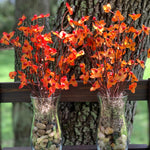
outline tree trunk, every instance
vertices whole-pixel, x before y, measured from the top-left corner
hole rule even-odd
[[[13,106],[13,126],[15,142],[14,145],[17,146],[29,146],[30,144],[30,134],[32,119],[32,113],[31,104],[19,103],[14,103]],[[30,20],[33,15],[35,14],[39,15],[43,13],[44,14],[50,13],[49,12],[49,0],[16,0],[16,9],[15,13],[16,23],[17,26],[18,18],[22,17],[23,13],[28,19],[28,23],[30,24]],[[20,59],[16,52],[15,55],[15,70],[21,70]],[[45,23],[46,28],[45,29],[45,33],[46,31],[48,32],[50,27],[49,26],[49,20],[43,21],[43,19],[40,20],[41,26],[45,21],[46,25]],[[22,36],[19,32],[16,32],[16,36],[18,36],[24,41],[23,37]]]
[[[70,145],[91,144],[95,144],[96,138],[96,131],[92,129],[96,128],[97,122],[97,116],[99,111],[97,103],[61,103],[60,107],[60,115],[62,119],[61,120],[64,139],[64,145]],[[137,29],[139,27],[141,28],[142,24],[147,25],[145,26],[150,26],[150,18],[149,14],[150,10],[150,0],[94,0],[67,0],[71,6],[73,6],[74,10],[73,19],[78,19],[85,15],[96,16],[97,19],[104,19],[107,23],[109,26],[111,23],[111,15],[109,14],[104,13],[102,6],[108,3],[110,3],[112,7],[112,10],[115,11],[119,9],[127,20],[128,21],[125,22],[130,23],[131,20],[128,14],[137,13],[141,13],[142,17],[138,20],[137,20],[135,25]],[[128,127],[128,131],[129,137],[130,137],[133,125],[134,115],[135,114],[136,102],[130,102],[132,101],[126,103],[126,116]],[[63,15],[66,10],[65,1],[63,0],[59,0],[59,8],[57,13],[57,17],[54,24],[54,30],[56,30],[60,31],[61,25],[60,19],[61,21],[63,16]],[[140,80],[141,78],[142,80],[144,71],[141,67],[137,67],[133,69],[135,73]],[[147,49],[149,44],[150,40],[148,37],[144,42],[144,49]],[[146,61],[146,52],[141,55],[140,54],[140,59]],[[64,20],[64,27],[67,23],[67,18],[65,22]],[[130,54],[127,54],[127,58],[128,56]]]

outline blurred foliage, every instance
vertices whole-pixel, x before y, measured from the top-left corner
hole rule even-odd
[[[5,2],[0,4],[0,37],[2,34],[2,32],[9,32],[13,30],[13,28],[15,21],[14,17],[15,11],[15,6],[8,1]]]

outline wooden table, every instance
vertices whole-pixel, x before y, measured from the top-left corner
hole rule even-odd
[[[84,145],[82,146],[63,146],[63,150],[97,150],[96,147],[96,146],[91,145],[93,146],[87,145],[86,146]],[[148,145],[138,144],[130,144],[129,146],[129,150],[150,150],[150,147],[146,146]],[[29,147],[16,147],[12,148],[4,148],[1,150],[31,150],[31,148]]]

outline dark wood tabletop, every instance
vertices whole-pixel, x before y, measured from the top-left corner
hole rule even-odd
[[[63,150],[97,150],[96,146],[94,145],[84,145],[80,146],[63,146]],[[150,147],[146,146],[148,145],[140,144],[130,144],[129,146],[129,150],[150,150]],[[1,150],[31,150],[31,148],[29,147],[15,147],[11,148],[4,148]]]

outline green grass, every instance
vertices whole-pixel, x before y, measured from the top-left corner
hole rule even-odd
[[[14,70],[14,51],[12,50],[2,50],[4,51],[0,51],[0,82],[12,82],[14,81],[10,79],[9,76],[9,72]]]
[[[149,136],[148,138],[148,109],[147,102],[145,101],[139,101],[138,103],[137,101],[137,106],[135,118],[134,119],[133,130],[131,138],[131,143],[134,144],[148,144],[149,141],[148,140]],[[147,59],[146,63],[146,67],[144,73],[143,79],[147,79],[150,78],[150,59]]]
[[[1,106],[1,113],[2,111],[1,117],[2,121],[1,126],[2,142],[2,148],[5,147],[12,147],[13,145],[14,138],[13,131],[12,126],[13,128],[12,121],[12,103],[2,103]],[[2,50],[4,51],[0,51],[0,82],[13,82],[13,80],[9,79],[9,72],[14,70],[14,50]]]
[[[143,101],[141,101],[137,103],[136,117],[135,115],[133,131],[131,139],[131,143],[136,144],[148,144],[148,115],[147,102]],[[12,126],[12,104],[10,103],[3,103],[2,105],[1,103],[2,113],[2,124],[1,128],[2,132],[2,147],[12,147],[14,138]],[[14,69],[14,51],[12,50],[7,50],[3,51],[0,51],[0,82],[11,82],[14,80],[10,80],[8,75],[10,71],[13,71]],[[146,67],[143,80],[144,79],[148,79],[150,76],[150,58],[146,63]]]

